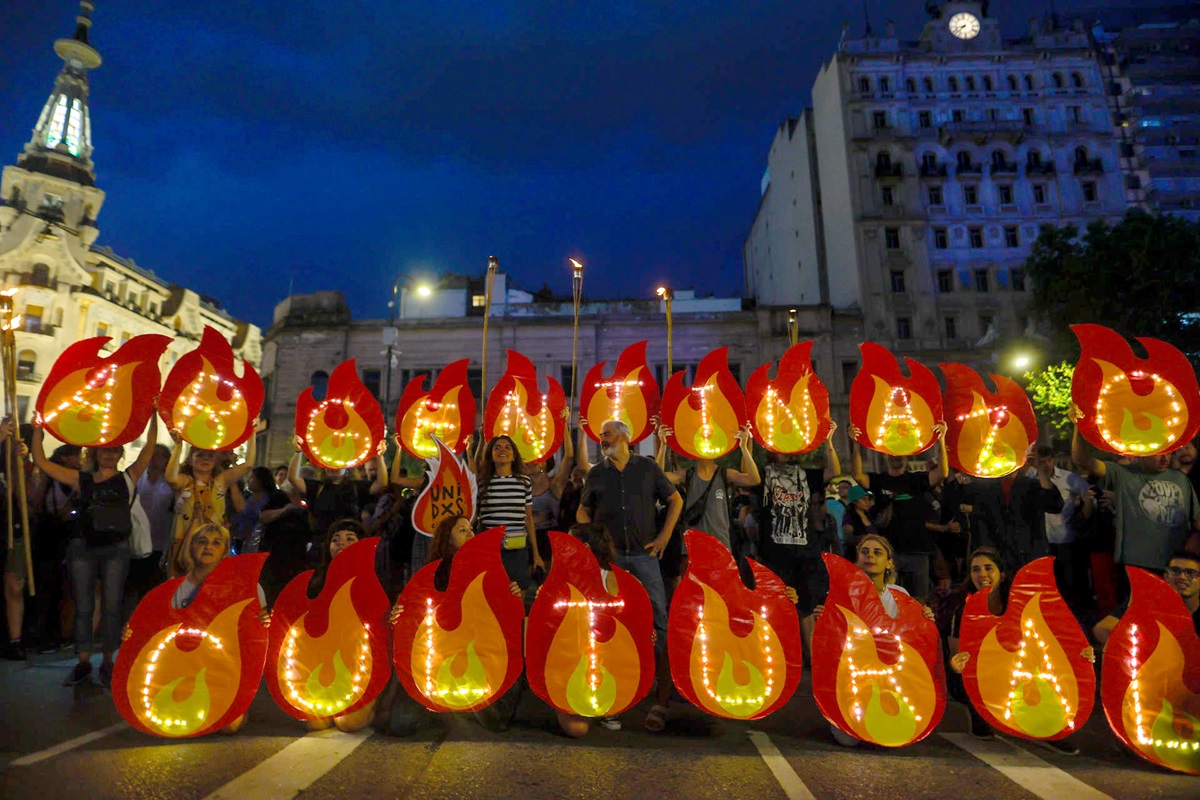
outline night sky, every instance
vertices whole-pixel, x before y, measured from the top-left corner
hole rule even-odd
[[[863,2],[773,0],[666,2],[400,2],[396,0],[257,0],[241,3],[195,0],[97,0],[91,40],[105,61],[91,76],[92,131],[98,186],[106,191],[98,241],[166,279],[216,297],[232,314],[267,327],[274,305],[289,292],[341,289],[357,317],[386,317],[389,286],[396,273],[483,272],[490,253],[522,288],[570,293],[569,255],[586,262],[585,295],[595,298],[650,296],[659,281],[725,296],[741,294],[741,245],[757,207],[767,151],[778,123],[808,105],[815,72],[836,48],[844,19],[856,35],[863,30]],[[0,164],[16,163],[61,65],[51,44],[73,32],[77,5],[69,0],[2,0],[0,9]],[[920,0],[868,2],[877,31],[890,15],[904,37],[914,38],[925,19]],[[992,2],[1008,35],[1019,35],[1045,2]]]

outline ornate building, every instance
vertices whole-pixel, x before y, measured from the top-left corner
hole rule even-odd
[[[1127,207],[1118,143],[1106,97],[1107,89],[1086,28],[1035,21],[1022,39],[1005,40],[986,2],[926,3],[930,16],[917,41],[900,41],[890,21],[882,35],[868,31],[862,38],[844,38],[813,84],[813,107],[779,126],[770,150],[760,206],[743,250],[747,291],[761,302],[830,305],[837,311],[860,313],[866,338],[932,362],[948,358],[994,367],[1002,344],[1027,332],[1027,283],[1022,267],[1040,226],[1120,219]]]
[[[88,71],[101,66],[101,56],[89,42],[92,2],[82,1],[74,36],[56,41],[54,50],[64,63],[30,139],[14,165],[5,166],[0,179],[0,280],[5,288],[17,288],[13,306],[22,319],[17,335],[18,417],[27,422],[42,379],[61,351],[73,342],[93,336],[110,336],[107,352],[140,333],[158,333],[176,337],[163,360],[164,374],[180,355],[194,349],[206,324],[230,338],[236,354],[257,366],[261,358],[261,332],[256,326],[232,318],[212,299],[181,286],[165,282],[127,258],[95,245],[98,235],[97,218],[106,194],[96,186],[90,125]]]

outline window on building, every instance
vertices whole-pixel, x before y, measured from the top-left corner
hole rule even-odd
[[[981,336],[986,335],[988,331],[992,329],[994,325],[994,317],[989,314],[981,314],[979,318],[979,331]]]
[[[1082,146],[1077,146],[1073,152],[1074,164],[1077,166],[1084,166],[1088,163],[1089,157],[1089,153],[1086,147]]]
[[[1007,86],[1010,91],[1018,91],[1019,86],[1018,81],[1016,77],[1012,75],[1008,75],[1006,78],[1006,82]]]
[[[955,317],[951,316],[944,317],[944,325],[945,337],[948,339],[954,339],[958,338],[957,321]]]
[[[844,392],[848,393],[858,371],[858,363],[855,361],[841,361],[842,388]]]
[[[994,87],[993,79],[989,76],[984,76],[982,79],[983,90],[989,92],[993,91]]]
[[[1027,152],[1027,167],[1032,168],[1040,168],[1042,161],[1042,157],[1040,152],[1034,148]]]
[[[970,153],[966,151],[960,151],[956,156],[956,162],[958,170],[969,170],[972,165],[972,161]]]
[[[43,306],[32,304],[27,304],[22,315],[22,329],[36,333],[42,330],[44,310]]]
[[[482,294],[472,295],[472,307],[479,308],[483,308],[486,303],[486,296]]]
[[[132,337],[132,333],[123,330],[119,338],[120,343],[122,346],[128,342]]]
[[[1082,108],[1079,106],[1070,106],[1067,108],[1068,114],[1068,118],[1071,123],[1076,124],[1082,123],[1084,121],[1083,117]]]
[[[1021,108],[1022,122],[1024,126],[1033,126],[1035,121],[1034,110],[1030,108]]]
[[[999,121],[1000,117],[999,109],[995,108],[988,108],[986,112],[988,121],[994,122]]]
[[[931,77],[926,77],[922,79],[924,91],[930,93],[934,92],[934,85],[933,81]]]
[[[891,162],[890,153],[886,150],[878,153],[876,157],[876,165],[879,170],[884,171],[891,169]]]
[[[44,263],[38,263],[34,265],[31,276],[33,285],[47,287],[50,285],[50,267]]]
[[[999,184],[997,188],[999,201],[1003,205],[1011,205],[1013,202],[1013,187],[1009,184]]]
[[[932,115],[930,111],[925,110],[918,113],[918,119],[919,127],[927,129],[932,127]]]
[[[1098,201],[1097,187],[1095,182],[1089,181],[1082,182],[1082,192],[1084,202],[1090,203]]]
[[[888,250],[895,250],[900,248],[900,234],[898,228],[889,228],[885,228],[885,245]]]
[[[1007,248],[1015,248],[1019,247],[1019,239],[1018,228],[1015,226],[1007,226],[1004,228],[1005,244]]]
[[[974,285],[975,291],[985,293],[990,292],[990,274],[987,268],[974,269]]]
[[[951,75],[948,79],[948,84],[950,92],[959,92],[959,83],[957,77]]]
[[[96,336],[109,336],[109,325],[104,322],[99,322],[96,326]]]
[[[1024,270],[1019,268],[1015,268],[1010,271],[1010,279],[1011,289],[1014,291],[1026,291]]]
[[[881,92],[891,92],[890,80],[887,76],[883,76],[879,78],[879,88]]]
[[[937,169],[938,163],[936,154],[931,151],[922,154],[921,161],[922,169],[929,173]]]
[[[36,362],[36,353],[32,350],[21,350],[17,355],[16,364],[17,380],[33,380],[35,376]]]
[[[1084,85],[1084,80],[1082,75],[1078,72],[1073,72],[1071,75],[1071,82],[1073,87],[1078,88],[1082,88]]]
[[[964,121],[964,112],[960,109],[954,109],[951,113],[953,122],[960,122]]]
[[[905,282],[905,274],[903,270],[892,270],[890,273],[890,284],[892,293],[902,293],[906,291]]]
[[[319,401],[324,400],[327,392],[329,378],[329,374],[323,370],[319,370],[312,373],[310,377],[310,385],[312,388],[312,395],[315,401]]]
[[[934,228],[934,239],[935,249],[943,250],[948,249],[948,233],[946,228]]]
[[[158,315],[159,311],[159,307],[157,302],[152,301],[148,305],[149,314]]]
[[[882,197],[882,204],[885,206],[892,206],[895,204],[894,199],[894,189],[890,186],[884,186],[881,191]]]
[[[969,230],[969,236],[970,246],[973,248],[978,249],[983,247],[983,230],[979,227],[971,227]]]
[[[972,92],[976,91],[976,82],[974,76],[967,76],[965,79],[965,83],[967,91]]]
[[[861,93],[870,93],[870,80],[866,77],[860,77],[858,80],[858,88]]]
[[[362,383],[372,396],[378,399],[382,397],[381,392],[382,381],[381,369],[369,368],[362,371]]]
[[[991,155],[991,163],[993,171],[1000,170],[1004,168],[1007,162],[1004,152],[1000,150],[994,150]]]
[[[1064,88],[1064,79],[1061,73],[1055,72],[1052,76],[1052,84],[1054,88],[1059,89]]]
[[[887,127],[887,115],[885,111],[874,111],[872,115],[872,123],[874,129],[883,129]]]
[[[908,317],[896,317],[896,338],[902,340],[908,340],[912,338],[911,319]]]
[[[113,294],[115,289],[114,283],[110,281],[106,281],[104,286],[104,290],[106,294]]]
[[[1033,184],[1032,187],[1033,196],[1035,204],[1047,204],[1046,186],[1042,184]]]
[[[934,185],[929,187],[928,188],[928,201],[930,205],[939,206],[943,204],[944,200],[942,186],[938,185]]]
[[[911,78],[907,78],[905,83],[906,91],[910,94],[916,93],[917,89],[917,85],[915,79]]]
[[[1026,74],[1023,78],[1024,83],[1027,91],[1032,91],[1034,88],[1034,80],[1032,74]]]
[[[969,206],[978,205],[978,187],[972,184],[963,186],[964,200],[965,204]]]
[[[954,289],[953,274],[952,270],[939,270],[937,273],[937,291],[940,293],[952,293]]]

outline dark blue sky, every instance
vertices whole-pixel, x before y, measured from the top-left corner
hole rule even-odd
[[[491,253],[522,287],[570,293],[569,255],[586,262],[585,294],[592,297],[649,296],[659,280],[725,295],[741,293],[741,245],[757,206],[767,149],[778,123],[807,104],[816,71],[835,49],[845,19],[862,32],[861,1],[729,0],[577,2],[400,2],[396,0],[258,0],[242,3],[189,0],[97,0],[92,40],[105,61],[91,76],[92,129],[98,185],[107,192],[99,240],[166,279],[214,296],[232,313],[266,327],[273,307],[288,291],[343,290],[356,317],[385,316],[388,288],[397,271],[482,273]],[[52,52],[53,39],[72,34],[77,5],[70,0],[2,0],[0,15],[0,164],[15,163],[62,64]],[[876,28],[893,16],[903,36],[914,36],[925,19],[921,0],[868,2]],[[1010,35],[1019,34],[1044,2],[992,2]]]

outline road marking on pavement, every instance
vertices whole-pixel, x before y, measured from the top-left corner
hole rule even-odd
[[[1024,749],[1004,740],[979,740],[966,733],[942,733],[940,736],[984,762],[1027,790],[1045,800],[1058,800],[1067,796],[1075,800],[1113,800],[1110,796],[1082,782],[1060,769],[1051,765]]]
[[[766,734],[758,731],[749,731],[748,736],[754,744],[765,762],[778,781],[789,800],[815,800],[815,797]]]
[[[125,722],[120,722],[102,729],[75,738],[46,749],[21,757],[10,762],[8,766],[25,766],[34,764],[72,750],[128,727]]]
[[[369,730],[357,733],[344,733],[335,729],[328,729],[305,736],[213,792],[204,800],[289,800],[305,790],[347,757],[373,733]]]

